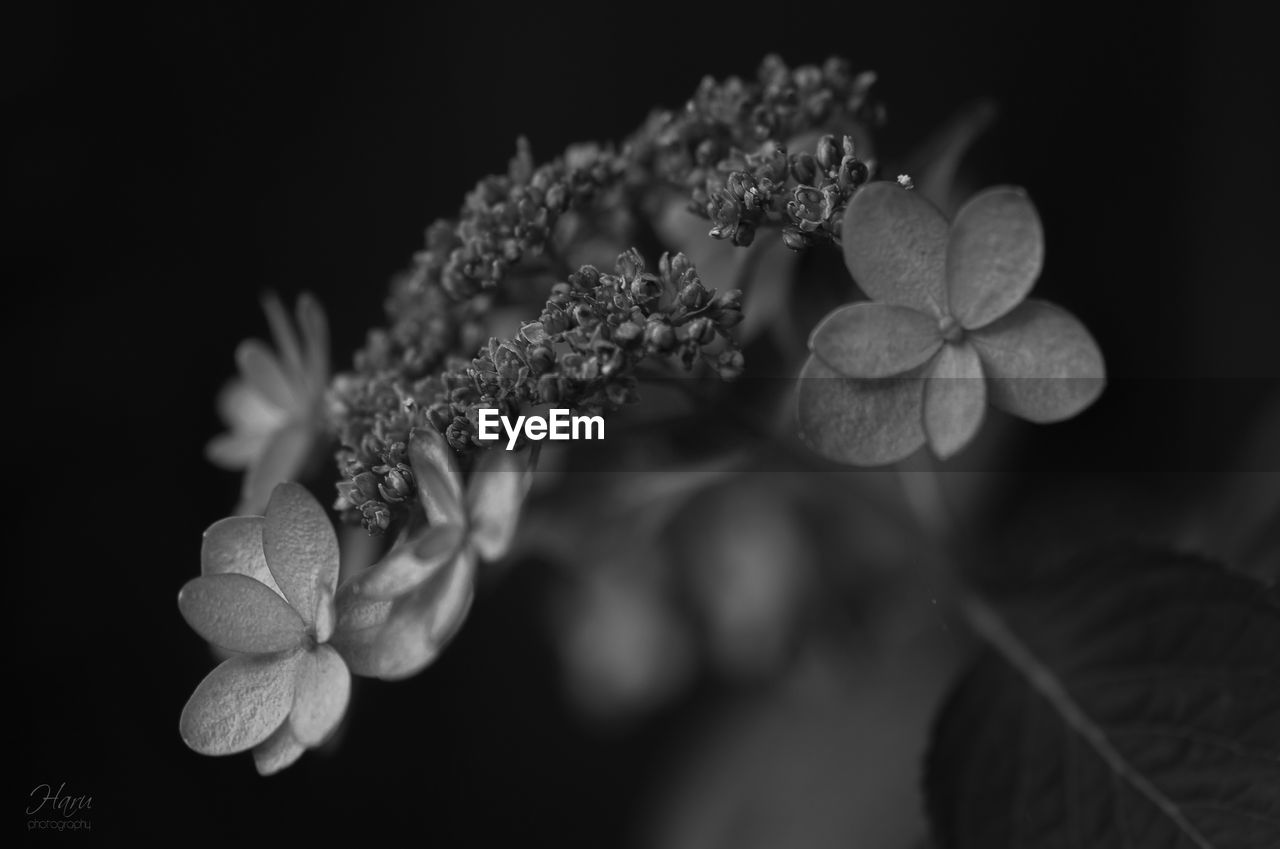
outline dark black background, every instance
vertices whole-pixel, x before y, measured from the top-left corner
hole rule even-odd
[[[934,9],[914,2],[770,4],[765,11],[722,2],[703,5],[604,4],[577,10],[472,3],[308,8],[288,13],[240,3],[33,5],[4,27],[5,194],[12,215],[4,231],[8,365],[20,378],[6,402],[9,568],[19,641],[9,690],[25,709],[11,728],[25,751],[9,816],[16,828],[30,788],[45,781],[93,796],[93,839],[153,837],[180,842],[230,835],[378,835],[397,829],[438,846],[609,846],[627,842],[655,773],[689,727],[676,712],[622,734],[583,729],[561,701],[549,648],[538,636],[538,573],[518,574],[481,602],[459,640],[433,670],[405,684],[360,683],[338,755],[311,754],[280,778],[258,780],[248,756],[208,760],[186,750],[176,731],[181,705],[212,663],[204,645],[179,619],[175,592],[197,570],[200,532],[234,503],[238,480],[205,465],[202,445],[220,429],[212,403],[242,337],[265,334],[256,293],[316,291],[331,314],[339,367],[379,317],[387,280],[419,245],[424,224],[452,211],[479,176],[502,169],[521,132],[544,159],[576,140],[621,138],[655,105],[679,106],[703,75],[749,74],[770,50],[797,64],[837,53],[878,72],[891,115],[880,149],[906,148],[973,97],[994,96],[1002,121],[973,155],[984,176],[1028,187],[1047,225],[1050,263],[1039,291],[1081,315],[1106,351],[1114,388],[1089,416],[1036,438],[1027,451],[1088,451],[1099,476],[1221,458],[1258,399],[1239,379],[1275,375],[1277,128],[1268,29],[1221,4],[1037,8],[1026,1]],[[1222,396],[1221,406],[1204,405],[1202,391]]]

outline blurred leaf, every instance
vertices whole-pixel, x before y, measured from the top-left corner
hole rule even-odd
[[[978,100],[963,107],[944,125],[906,158],[902,171],[912,176],[919,192],[938,207],[948,217],[953,216],[963,198],[963,191],[958,185],[957,176],[962,162],[976,140],[991,126],[997,115],[996,104],[989,100]]]
[[[939,720],[928,764],[927,788],[934,828],[942,847],[1203,847],[1251,849],[1280,845],[1280,614],[1276,598],[1252,581],[1227,574],[1208,561],[1181,555],[1115,551],[1079,559],[1037,585],[1036,590],[993,607],[976,603],[969,617],[990,647],[960,683]]]

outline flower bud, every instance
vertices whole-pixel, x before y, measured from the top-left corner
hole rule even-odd
[[[841,158],[841,153],[835,142],[834,135],[824,135],[817,144],[816,157],[818,162],[824,170],[831,171],[837,167]]]
[[[632,321],[625,321],[615,328],[613,334],[613,339],[621,346],[626,347],[630,347],[640,342],[644,335],[644,330],[640,325]]]
[[[678,300],[681,305],[689,309],[696,309],[704,304],[708,294],[706,290],[699,281],[694,281],[685,286],[679,293]]]
[[[660,321],[651,321],[645,329],[645,340],[646,344],[661,353],[669,353],[676,345],[676,334],[670,325]]]
[[[687,326],[688,338],[702,345],[708,344],[715,339],[715,325],[707,318],[699,317],[689,322]]]
[[[818,163],[812,154],[803,152],[794,156],[791,165],[791,173],[798,183],[805,185],[809,185],[817,181]]]
[[[784,245],[788,248],[794,251],[800,251],[805,249],[810,246],[809,239],[806,235],[797,228],[789,226],[783,229],[782,234]]]
[[[722,379],[733,379],[741,375],[744,369],[745,361],[741,351],[733,349],[720,352],[717,361],[717,372]]]
[[[631,284],[631,292],[634,298],[642,303],[655,299],[661,295],[662,287],[660,283],[653,275],[645,274],[639,274]]]

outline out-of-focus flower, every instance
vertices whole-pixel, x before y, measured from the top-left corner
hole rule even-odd
[[[430,664],[462,625],[471,605],[478,562],[499,560],[509,550],[531,478],[531,452],[494,448],[481,452],[465,486],[454,454],[444,437],[430,426],[413,431],[407,453],[428,525],[392,549],[386,557],[346,583],[339,592],[337,645],[358,674],[393,680],[411,676]]]
[[[1006,187],[990,189],[969,200],[951,224],[924,198],[887,181],[861,189],[848,206],[842,230],[845,260],[856,281],[873,300],[846,305],[830,313],[814,330],[799,389],[799,418],[805,440],[827,458],[857,465],[876,465],[900,460],[927,442],[939,457],[949,457],[965,446],[979,429],[987,402],[1032,422],[1054,422],[1075,416],[1095,400],[1106,382],[1102,353],[1084,326],[1065,310],[1044,301],[1024,299],[1041,272],[1044,237],[1036,210],[1021,189]]]
[[[182,711],[180,732],[189,748],[206,755],[225,755],[252,749],[259,773],[272,774],[292,764],[306,749],[320,744],[333,732],[345,712],[350,692],[350,672],[341,655],[329,644],[335,624],[334,601],[340,554],[333,529],[321,505],[300,485],[286,482],[273,489],[264,517],[232,517],[216,523],[206,531],[202,553],[202,575],[188,582],[179,593],[179,609],[190,626],[207,641],[235,654],[215,668],[200,684]]]
[[[324,428],[322,416],[324,397],[329,374],[329,331],[324,311],[314,297],[304,293],[299,298],[296,307],[297,333],[278,297],[267,295],[263,302],[277,350],[273,351],[259,340],[245,340],[235,351],[240,374],[220,393],[219,412],[230,430],[209,441],[206,452],[211,462],[227,469],[245,469],[237,515],[259,514],[264,510],[273,488],[279,483],[295,478],[303,468]]]

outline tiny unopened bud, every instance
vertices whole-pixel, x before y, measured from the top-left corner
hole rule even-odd
[[[676,334],[671,326],[663,322],[650,322],[645,331],[645,343],[661,353],[669,353],[676,345]]]
[[[715,326],[709,319],[700,317],[689,322],[687,326],[687,332],[690,339],[702,345],[709,344],[715,337]]]

